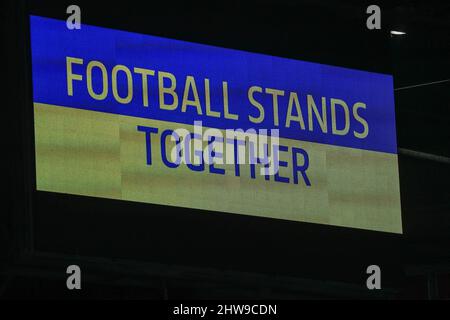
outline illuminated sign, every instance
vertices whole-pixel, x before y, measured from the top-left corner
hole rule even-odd
[[[79,30],[68,30],[64,21],[30,16],[31,35],[37,190],[159,204],[374,230],[401,233],[401,222],[392,76],[227,49],[86,25]]]

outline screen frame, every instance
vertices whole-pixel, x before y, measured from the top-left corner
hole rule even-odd
[[[90,262],[95,261],[108,265],[114,265],[119,261],[125,265],[134,266],[148,266],[148,262],[136,261],[128,259],[123,260],[111,257],[91,257],[82,255],[67,255],[56,252],[48,252],[37,249],[34,241],[36,232],[34,219],[36,198],[36,183],[35,166],[34,121],[32,91],[31,58],[29,19],[30,12],[23,1],[15,23],[15,27],[20,37],[28,40],[19,46],[17,58],[17,65],[23,66],[19,76],[23,81],[23,87],[18,89],[19,93],[24,92],[18,112],[22,128],[21,142],[23,158],[23,165],[24,187],[22,191],[22,200],[14,215],[15,221],[14,225],[15,245],[18,249],[19,260],[31,261],[33,263],[44,257],[64,261]],[[318,238],[322,234],[332,231],[338,239],[343,235],[348,238],[364,239],[369,243],[383,239],[383,243],[395,243],[398,247],[404,238],[402,234],[393,234],[382,232],[324,225],[315,225],[312,229],[321,230],[320,234],[310,239]],[[308,228],[312,224],[290,221],[285,222],[299,227]],[[271,218],[249,217],[258,221],[271,221]],[[405,229],[404,213],[402,209],[402,224]],[[155,270],[161,270],[161,264],[156,264]],[[332,249],[324,255],[333,255]],[[206,268],[200,267],[199,271],[206,272]],[[274,270],[273,274],[278,273]],[[220,213],[229,215],[228,213]]]

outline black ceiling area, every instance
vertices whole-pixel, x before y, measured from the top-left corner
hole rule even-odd
[[[398,234],[224,213],[140,203],[40,191],[36,191],[29,23],[29,14],[66,20],[68,1],[10,0],[2,2],[2,50],[6,55],[1,73],[7,81],[6,99],[2,99],[2,116],[4,196],[0,217],[0,299],[343,299],[450,299],[450,1],[395,0],[374,2],[351,0],[334,1],[292,0],[180,2],[164,1],[122,1],[112,2],[76,1],[82,11],[82,23],[233,49],[391,75],[394,80],[395,109],[403,234]],[[85,283],[79,292],[67,291],[65,268],[71,264],[81,265]],[[383,272],[383,290],[366,290],[366,266],[378,264]],[[367,7],[376,3],[381,9],[381,30],[370,30],[366,27]],[[390,31],[400,31],[405,33],[397,36]]]

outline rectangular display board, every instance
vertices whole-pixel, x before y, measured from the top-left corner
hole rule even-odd
[[[35,16],[30,16],[37,190],[166,205],[397,233],[402,232],[392,76],[216,47],[92,26],[83,24],[79,30],[68,30],[65,21]]]

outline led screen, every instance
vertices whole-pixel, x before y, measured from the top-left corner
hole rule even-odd
[[[83,24],[80,30],[68,30],[66,21],[30,16],[37,190],[157,204],[306,222],[398,233],[402,232],[392,76],[217,47],[92,26]]]

